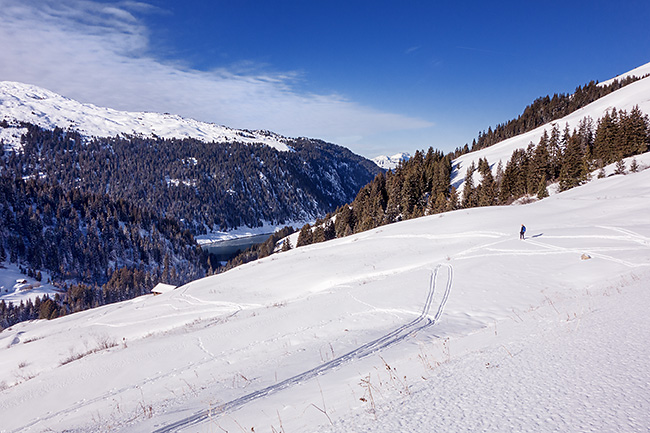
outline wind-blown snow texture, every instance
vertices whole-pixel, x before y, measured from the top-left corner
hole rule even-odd
[[[0,431],[141,432],[287,431],[354,432],[488,431],[547,432],[556,431],[645,432],[650,424],[650,348],[647,344],[650,263],[650,169],[638,173],[606,177],[529,205],[468,209],[406,221],[329,242],[294,249],[189,284],[161,296],[147,296],[49,321],[24,322],[0,333]],[[528,240],[518,240],[519,224],[528,226]],[[650,165],[649,153],[636,158],[642,166]],[[319,369],[314,377],[303,373]]]
[[[157,136],[163,138],[193,138],[208,142],[225,142],[262,143],[282,151],[289,151],[285,137],[266,131],[251,131],[239,130],[180,117],[176,115],[145,112],[127,112],[81,103],[36,86],[14,82],[2,81],[0,85],[0,120],[5,119],[9,121],[17,120],[38,125],[46,129],[58,127],[63,129],[72,128],[87,136],[108,137],[124,134],[131,135]],[[20,145],[20,135],[14,134],[10,138],[11,129],[4,132],[7,136],[0,139],[4,139],[6,144],[15,147]]]

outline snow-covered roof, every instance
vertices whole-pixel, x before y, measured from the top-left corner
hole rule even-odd
[[[170,292],[176,288],[176,286],[162,283],[158,283],[151,291],[152,293],[157,294],[161,294]]]

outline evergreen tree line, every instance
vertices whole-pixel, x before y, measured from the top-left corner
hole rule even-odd
[[[495,198],[495,204],[508,204],[519,198],[526,196],[536,196],[541,199],[548,195],[546,188],[550,183],[558,183],[560,191],[570,189],[587,181],[591,172],[602,168],[607,165],[618,161],[618,172],[624,172],[622,159],[647,152],[648,148],[650,124],[648,118],[636,106],[629,112],[613,109],[609,111],[594,125],[594,121],[589,117],[583,119],[572,132],[567,125],[562,132],[557,124],[552,129],[550,134],[545,131],[537,145],[529,145],[527,149],[520,149],[515,151],[503,170],[497,168],[495,183],[498,188],[498,193]],[[475,196],[480,193],[480,189],[474,189],[466,183],[463,197],[472,203],[476,201]],[[636,170],[634,163],[630,168]]]
[[[18,322],[39,319],[52,319],[65,314],[65,309],[62,307],[60,295],[56,294],[54,300],[46,296],[42,299],[38,296],[33,303],[30,298],[26,302],[22,301],[17,306],[10,302],[8,304],[3,300],[0,301],[0,330],[7,328]]]
[[[342,147],[316,140],[298,139],[288,143],[293,151],[283,152],[261,144],[225,143],[207,143],[193,139],[159,139],[139,137],[123,137],[84,139],[77,131],[57,129],[47,130],[28,124],[22,124],[28,131],[23,138],[22,152],[8,152],[0,163],[0,171],[21,178],[28,176],[43,176],[67,190],[77,189],[84,193],[106,194],[115,199],[122,199],[158,215],[179,221],[195,235],[202,234],[211,229],[227,230],[245,225],[256,228],[266,221],[278,224],[293,220],[305,220],[321,216],[352,200],[356,194],[380,169],[371,162]]]
[[[507,139],[529,131],[563,117],[593,102],[598,99],[623,87],[648,76],[648,75],[642,77],[630,76],[617,80],[607,85],[599,85],[595,80],[583,86],[578,86],[573,94],[556,94],[539,98],[525,108],[522,114],[516,118],[505,123],[497,125],[493,130],[490,126],[487,131],[479,132],[478,138],[472,142],[471,151],[482,149]],[[469,146],[465,150],[470,151]]]
[[[650,141],[650,120],[636,107],[629,112],[611,109],[595,124],[591,117],[584,118],[573,132],[566,126],[562,132],[557,124],[549,132],[545,131],[537,145],[532,143],[525,149],[515,150],[504,168],[500,162],[495,171],[485,158],[468,167],[464,185],[460,195],[450,183],[452,161],[456,156],[456,151],[445,155],[430,148],[426,154],[418,151],[411,159],[400,164],[395,170],[377,175],[373,181],[362,189],[353,202],[340,207],[337,211],[316,223],[315,228],[308,225],[301,227],[297,245],[305,245],[368,230],[388,223],[457,209],[509,204],[525,196],[543,198],[548,196],[547,186],[557,182],[561,191],[583,184],[592,171],[618,161],[619,173],[624,172],[623,158],[647,152]],[[634,161],[630,170],[635,171],[637,167]],[[328,235],[316,235],[317,230]]]
[[[61,186],[37,179],[25,180],[13,178],[3,174],[0,179],[0,263],[4,261],[27,264],[36,278],[41,269],[49,271],[54,281],[63,291],[56,299],[43,299],[38,306],[29,302],[16,306],[5,305],[0,311],[0,326],[5,327],[24,319],[45,318],[132,298],[148,292],[159,281],[178,284],[204,276],[208,256],[197,246],[191,233],[174,220],[156,215],[123,199],[114,200],[107,196],[83,192],[78,189],[66,191]],[[65,295],[67,287],[56,282],[75,281],[94,292],[80,297]],[[77,286],[71,293],[81,290]],[[42,313],[43,308],[47,308],[47,314]]]

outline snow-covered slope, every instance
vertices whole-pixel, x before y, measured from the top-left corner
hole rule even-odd
[[[646,64],[638,67],[626,73],[617,76],[609,80],[599,83],[599,85],[607,85],[611,84],[615,80],[620,80],[631,76],[640,77],[650,74],[650,63]]]
[[[88,136],[108,137],[122,134],[152,136],[164,138],[193,138],[209,142],[223,142],[236,141],[246,143],[262,143],[283,151],[289,150],[286,138],[268,131],[252,131],[240,130],[180,117],[176,115],[145,112],[127,112],[81,103],[36,86],[14,82],[2,81],[0,85],[0,120],[15,120],[32,123],[47,129],[58,127],[64,129],[73,128]],[[6,144],[15,146],[19,144],[19,134],[17,141],[8,136],[2,136]]]
[[[536,145],[542,136],[545,130],[550,134],[552,127],[557,124],[562,132],[567,123],[571,131],[578,126],[579,122],[589,115],[595,122],[603,116],[609,110],[613,108],[629,111],[635,106],[639,106],[640,110],[646,114],[650,114],[650,77],[646,77],[603,97],[565,117],[528,132],[506,140],[484,149],[463,155],[453,161],[454,169],[452,176],[452,185],[461,191],[467,169],[473,161],[477,167],[480,158],[486,158],[495,172],[500,160],[504,166],[510,158],[514,150],[526,148],[531,142]],[[618,77],[631,75],[642,76],[650,72],[650,63]]]
[[[650,424],[650,370],[646,369],[650,348],[645,341],[650,320],[645,308],[650,298],[645,282],[650,276],[650,169],[632,175],[607,177],[529,205],[468,209],[405,221],[341,239],[294,249],[191,283],[161,296],[147,296],[53,320],[22,323],[0,333],[0,432],[72,431],[77,432],[343,431],[582,431],[586,430],[640,432]],[[523,242],[518,239],[519,224],[526,223],[530,237]]]
[[[398,166],[400,162],[408,160],[410,158],[410,154],[405,152],[401,152],[391,156],[381,155],[376,157],[371,160],[381,168],[387,170],[394,169]]]

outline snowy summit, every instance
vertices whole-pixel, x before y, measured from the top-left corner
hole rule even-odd
[[[33,85],[3,81],[0,84],[0,120],[29,122],[47,129],[58,127],[64,129],[72,128],[87,136],[110,137],[123,134],[148,136],[164,138],[193,138],[208,142],[224,142],[261,143],[282,151],[289,151],[286,138],[268,131],[251,131],[234,129],[210,123],[206,123],[181,117],[177,115],[146,112],[126,112],[79,102]],[[9,146],[18,146],[20,142],[20,130],[5,129],[1,138]]]
[[[391,156],[381,155],[374,158],[371,160],[378,166],[383,169],[387,170],[391,170],[397,168],[402,161],[406,161],[410,158],[410,154],[405,152],[401,152]]]

